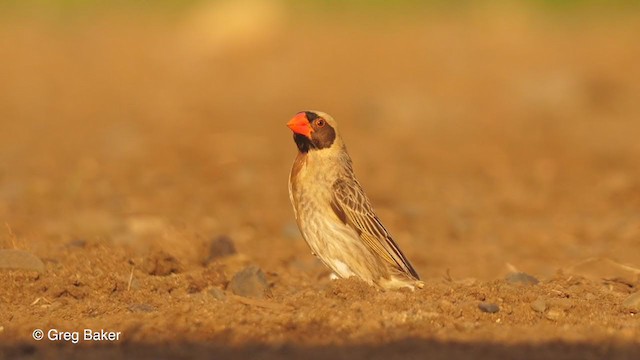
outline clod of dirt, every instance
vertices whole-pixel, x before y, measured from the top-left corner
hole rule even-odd
[[[500,309],[498,305],[496,304],[484,302],[482,302],[478,304],[478,308],[483,312],[488,313],[496,313],[500,311]]]
[[[546,301],[542,298],[538,298],[530,304],[531,308],[535,311],[538,312],[543,313],[546,311],[547,307]]]
[[[206,268],[186,274],[185,279],[187,283],[187,292],[190,294],[198,293],[213,286],[224,288],[228,283],[225,270],[225,266],[218,263],[211,263]]]
[[[226,299],[226,295],[224,291],[216,287],[213,287],[207,291],[208,294],[217,300],[221,301],[225,301]]]
[[[84,299],[88,293],[87,288],[80,285],[73,284],[68,286],[56,287],[52,288],[49,292],[52,298],[56,298],[69,297],[78,300]]]
[[[624,300],[622,304],[624,308],[632,311],[633,312],[640,312],[640,291],[637,292],[633,294],[632,294]]]
[[[345,279],[338,279],[331,281],[326,290],[326,296],[333,298],[337,298],[345,300],[366,300],[370,299],[374,296],[376,296],[377,291],[374,287],[355,277],[350,277]],[[402,289],[397,291],[402,292]]]
[[[539,280],[533,276],[530,275],[523,272],[511,272],[506,276],[505,280],[510,284],[535,285],[539,283]]]
[[[192,294],[200,292],[205,288],[208,286],[206,278],[200,276],[188,275],[186,278],[188,282],[187,291],[188,293]]]
[[[228,281],[224,266],[214,264],[210,265],[203,271],[202,276],[206,281],[208,285],[220,286],[225,287],[228,283]]]
[[[258,266],[251,265],[235,274],[229,283],[227,289],[237,295],[256,298],[263,298],[270,294],[269,284],[263,271]]]
[[[36,256],[26,251],[15,249],[2,249],[0,252],[0,269],[17,270],[22,270],[44,272],[45,268],[44,263]]]
[[[237,253],[233,240],[229,237],[225,235],[222,235],[215,238],[210,242],[209,247],[209,251],[207,259],[205,261],[205,265],[206,265],[217,259],[233,255]]]
[[[153,312],[157,310],[154,306],[149,304],[143,303],[139,304],[133,304],[128,307],[128,310],[134,313],[144,313]]]
[[[170,254],[161,251],[153,254],[145,261],[145,271],[150,275],[162,276],[166,276],[171,274],[180,272],[181,266],[178,260]]]

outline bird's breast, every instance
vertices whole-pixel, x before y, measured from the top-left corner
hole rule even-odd
[[[311,221],[315,218],[320,217],[332,216],[331,206],[330,205],[332,198],[332,187],[338,176],[338,169],[329,161],[320,161],[328,159],[318,159],[308,154],[299,154],[293,165],[290,178],[290,193],[292,204],[294,208],[299,225],[304,228],[305,223]]]
[[[322,198],[327,198],[329,202],[332,188],[337,176],[333,170],[324,164],[315,161],[307,156],[303,161],[296,161],[292,169],[291,178],[292,189],[298,196],[314,198],[318,200]]]

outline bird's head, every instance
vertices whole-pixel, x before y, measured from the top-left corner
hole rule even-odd
[[[318,150],[330,148],[336,143],[338,138],[336,121],[329,115],[325,113],[317,111],[303,111],[296,114],[286,125],[294,132],[294,140],[300,152],[306,153],[311,150]]]

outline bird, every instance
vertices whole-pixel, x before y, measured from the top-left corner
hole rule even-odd
[[[406,288],[413,290],[425,286],[418,274],[373,210],[370,202],[354,173],[352,162],[338,128],[337,122],[328,114],[318,111],[300,111],[286,124],[293,131],[293,138],[298,150],[289,177],[289,194],[298,228],[313,254],[339,278],[356,277],[383,290]]]

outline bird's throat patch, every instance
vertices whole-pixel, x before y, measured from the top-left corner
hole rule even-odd
[[[310,149],[312,146],[311,140],[302,134],[295,133],[294,132],[293,137],[298,149],[301,153],[307,153]]]

